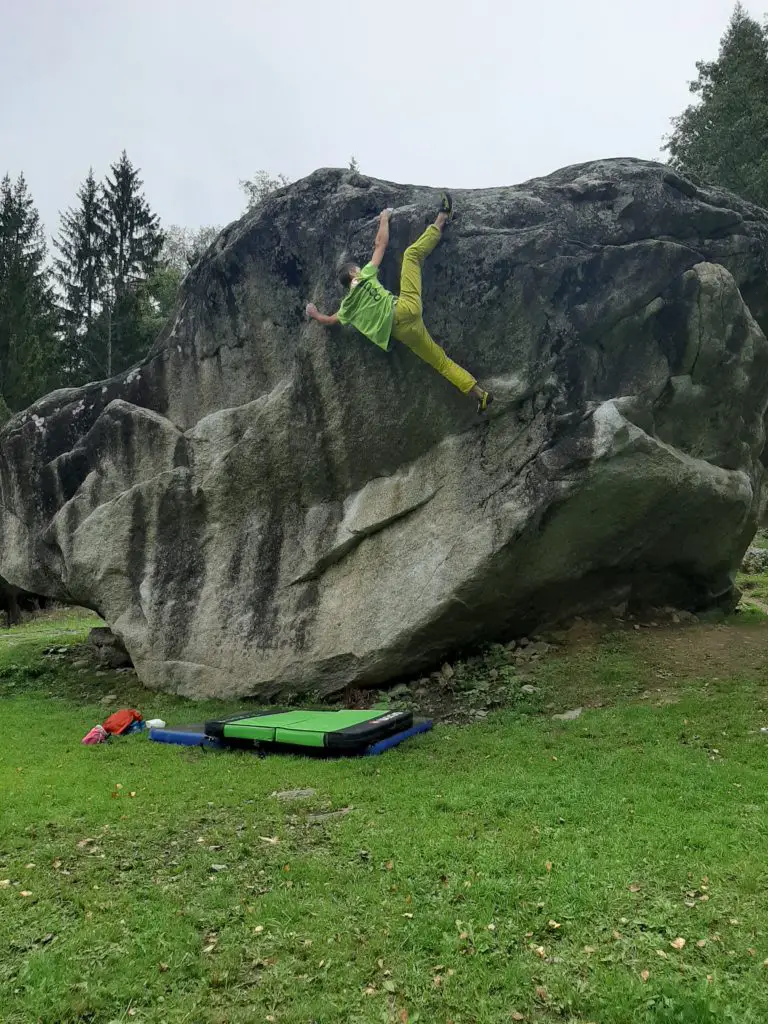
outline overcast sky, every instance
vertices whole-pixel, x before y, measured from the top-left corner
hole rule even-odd
[[[656,158],[670,119],[689,102],[688,84],[698,59],[714,57],[734,4],[729,0],[386,0],[380,3],[345,0],[0,0],[0,174],[24,172],[49,232],[57,229],[58,212],[73,202],[74,193],[91,165],[100,178],[124,147],[142,172],[149,201],[165,222],[192,226],[228,222],[240,214],[244,201],[237,182],[261,168],[299,178],[319,166],[344,165],[353,153],[365,173],[402,182],[470,187],[515,183],[587,159],[623,155]],[[762,18],[763,4],[748,2],[750,12]]]

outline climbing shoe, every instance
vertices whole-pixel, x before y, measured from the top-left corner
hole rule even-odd
[[[489,406],[494,402],[494,397],[492,393],[484,390],[482,395],[478,401],[477,411],[479,415],[484,415],[487,413]]]
[[[451,194],[447,191],[443,191],[441,194],[440,203],[440,207],[438,212],[446,214],[449,221],[453,219],[453,203]]]

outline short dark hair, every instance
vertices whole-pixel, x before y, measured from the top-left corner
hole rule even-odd
[[[350,286],[358,265],[353,262],[347,262],[341,266],[338,274],[338,278],[343,288],[348,289]]]

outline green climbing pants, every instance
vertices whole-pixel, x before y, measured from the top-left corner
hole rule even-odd
[[[432,339],[426,328],[423,319],[421,266],[425,259],[434,249],[440,240],[441,232],[435,225],[430,225],[418,240],[405,250],[401,273],[400,294],[395,307],[392,336],[402,343],[441,374],[464,394],[468,393],[477,383],[475,378],[447,356],[443,349]]]

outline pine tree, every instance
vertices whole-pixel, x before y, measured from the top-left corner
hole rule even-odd
[[[101,191],[91,170],[77,194],[79,205],[62,214],[60,235],[54,243],[60,254],[55,261],[56,278],[63,296],[61,307],[62,333],[62,373],[68,383],[78,384],[104,374],[106,367],[99,365],[99,334],[95,326],[105,298],[104,206]]]
[[[9,409],[16,411],[22,409],[46,392],[55,380],[57,365],[56,321],[49,271],[46,266],[46,246],[39,216],[22,174],[14,184],[7,174],[0,183],[0,395]]]
[[[127,367],[145,355],[149,342],[143,324],[138,288],[150,277],[156,265],[164,242],[159,219],[151,210],[143,192],[143,183],[124,150],[120,158],[111,168],[103,189],[104,212],[102,221],[107,287],[99,328],[105,336],[106,372],[108,376]]]
[[[673,130],[665,144],[675,168],[731,190],[760,205],[768,206],[768,31],[746,13],[741,4],[737,4],[726,32],[722,39],[717,61],[697,63],[698,79],[690,84],[691,92],[700,98],[673,121]]]

